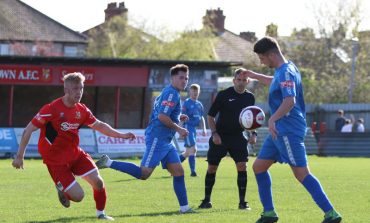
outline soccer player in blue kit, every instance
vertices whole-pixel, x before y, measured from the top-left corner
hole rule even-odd
[[[183,64],[179,64],[170,68],[171,84],[164,88],[159,96],[155,99],[152,112],[148,126],[145,132],[145,137],[146,149],[142,159],[140,167],[132,163],[112,160],[106,155],[103,155],[96,163],[99,169],[108,167],[128,174],[138,179],[147,180],[159,163],[162,163],[162,167],[170,172],[173,177],[173,187],[180,206],[180,213],[190,213],[194,211],[188,205],[187,193],[184,178],[184,171],[182,166],[176,149],[172,143],[172,139],[176,132],[182,137],[188,136],[188,130],[178,125],[180,121],[185,121],[189,118],[185,115],[181,114],[180,91],[185,89],[189,78],[189,67]]]
[[[273,77],[247,70],[243,72],[251,78],[256,79],[269,86],[269,95],[268,99],[271,115],[268,122],[269,133],[264,142],[256,160],[253,165],[253,168],[257,181],[260,199],[264,209],[263,213],[257,223],[272,223],[278,221],[278,216],[274,208],[272,197],[271,177],[268,170],[276,161],[289,164],[296,178],[306,189],[309,192],[313,199],[325,214],[324,219],[321,223],[339,223],[342,219],[341,215],[335,210],[324,191],[318,179],[310,172],[307,161],[304,139],[306,132],[306,115],[302,84],[300,72],[292,62],[285,59],[276,40],[270,37],[264,37],[256,42],[254,46],[254,51],[258,56],[261,63],[271,68],[275,68],[275,72]]]
[[[184,122],[184,126],[189,132],[188,136],[184,138],[185,144],[185,152],[180,155],[180,159],[182,163],[188,156],[190,170],[192,171],[190,176],[195,177],[197,176],[195,169],[195,160],[197,148],[196,145],[196,128],[200,123],[203,130],[202,134],[206,137],[206,128],[205,121],[203,116],[204,110],[202,103],[198,100],[200,92],[200,86],[197,84],[191,84],[189,91],[189,97],[184,102],[182,108],[182,113],[188,116],[188,121]]]

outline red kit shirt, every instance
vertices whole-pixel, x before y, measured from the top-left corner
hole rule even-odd
[[[79,147],[79,128],[85,125],[90,125],[94,123],[96,119],[89,109],[84,104],[80,103],[75,104],[73,107],[66,107],[63,102],[61,97],[48,104],[43,107],[32,120],[32,124],[41,129],[38,145],[38,149],[43,159],[44,163],[51,165],[60,165],[69,163],[78,158],[81,150]]]

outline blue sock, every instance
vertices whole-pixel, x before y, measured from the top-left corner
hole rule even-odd
[[[310,174],[306,176],[302,182],[302,183],[306,189],[311,195],[313,199],[316,203],[323,211],[325,213],[333,209],[333,207],[323,189],[318,179],[313,176],[313,175]]]
[[[140,179],[142,175],[140,167],[132,163],[127,162],[113,161],[110,167],[110,168],[126,173],[138,179]]]
[[[274,207],[272,197],[272,181],[269,172],[261,172],[263,173],[255,174],[257,183],[258,184],[258,188],[260,199],[261,202],[264,208],[264,211],[269,211],[274,210]]]
[[[185,183],[184,176],[174,176],[173,179],[173,184],[174,190],[176,194],[178,201],[180,205],[181,206],[188,205],[188,202],[186,188]]]
[[[181,163],[186,159],[183,155],[184,154],[180,154],[179,156]]]
[[[191,172],[191,173],[195,173],[195,155],[190,155],[188,159]]]

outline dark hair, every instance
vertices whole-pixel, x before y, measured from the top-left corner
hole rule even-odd
[[[188,66],[184,64],[178,64],[170,68],[170,72],[171,76],[177,75],[179,71],[180,72],[181,71],[187,73],[189,70]]]
[[[239,76],[241,72],[246,71],[246,69],[242,68],[237,68],[236,70],[235,68],[234,74],[234,78],[238,76],[238,74]]]
[[[263,54],[267,53],[271,51],[279,51],[280,49],[278,42],[274,38],[267,36],[266,36],[256,42],[254,46],[254,52],[258,54]]]

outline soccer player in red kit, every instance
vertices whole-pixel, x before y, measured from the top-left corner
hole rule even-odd
[[[53,101],[49,104],[45,105],[41,109],[24,130],[17,154],[12,164],[17,169],[23,169],[23,164],[26,147],[33,132],[40,128],[41,130],[38,145],[38,149],[47,168],[57,188],[59,199],[63,206],[68,208],[70,205],[70,201],[79,202],[84,198],[84,192],[79,183],[75,180],[75,176],[80,176],[92,186],[96,205],[98,219],[109,220],[114,220],[113,218],[105,214],[104,210],[106,202],[106,193],[104,183],[95,164],[90,156],[79,147],[79,137],[78,132],[80,127],[85,125],[106,135],[111,137],[127,139],[134,139],[135,135],[131,133],[122,133],[112,128],[109,124],[99,121],[84,104],[80,103],[83,93],[85,77],[80,73],[71,73],[64,76],[64,96]]]

